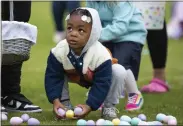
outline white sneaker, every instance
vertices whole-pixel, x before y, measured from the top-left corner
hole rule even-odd
[[[65,39],[66,35],[66,33],[64,32],[59,32],[57,31],[54,36],[53,39],[54,42],[57,43],[64,39]]]
[[[119,113],[119,110],[114,107],[110,107],[110,108],[103,107],[102,110],[102,114],[101,112],[102,116],[101,117],[107,120],[112,120],[116,118],[117,118],[117,113]]]

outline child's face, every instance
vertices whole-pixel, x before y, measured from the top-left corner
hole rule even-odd
[[[79,15],[71,15],[70,19],[68,19],[67,24],[67,31],[66,38],[69,45],[74,51],[76,50],[81,52],[83,48],[86,44],[90,36],[92,25],[91,23],[88,23],[81,20],[81,16]]]

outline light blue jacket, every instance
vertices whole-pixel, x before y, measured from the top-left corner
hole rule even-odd
[[[96,9],[99,13],[99,14],[102,24],[103,27],[100,38],[100,42],[106,42],[111,41],[116,43],[119,42],[131,41],[139,43],[144,44],[146,39],[147,33],[147,31],[144,24],[142,15],[140,11],[130,2],[119,2],[110,6],[108,2],[101,1],[103,2],[97,2],[87,1],[85,6]]]

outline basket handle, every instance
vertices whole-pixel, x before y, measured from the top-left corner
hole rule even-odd
[[[11,22],[12,21],[14,20],[14,11],[13,13],[14,9],[13,1],[12,0],[9,2],[10,12],[10,17],[9,17]]]

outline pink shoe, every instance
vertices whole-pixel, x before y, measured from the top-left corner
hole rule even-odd
[[[141,92],[148,93],[163,93],[169,91],[169,87],[167,83],[166,82],[156,78],[155,78],[151,80],[150,84],[146,85],[143,87],[142,86]]]
[[[140,92],[140,94],[132,93],[130,93],[128,97],[128,102],[126,106],[125,107],[126,110],[128,111],[132,111],[141,109],[141,108],[143,105],[144,101],[142,96]]]

